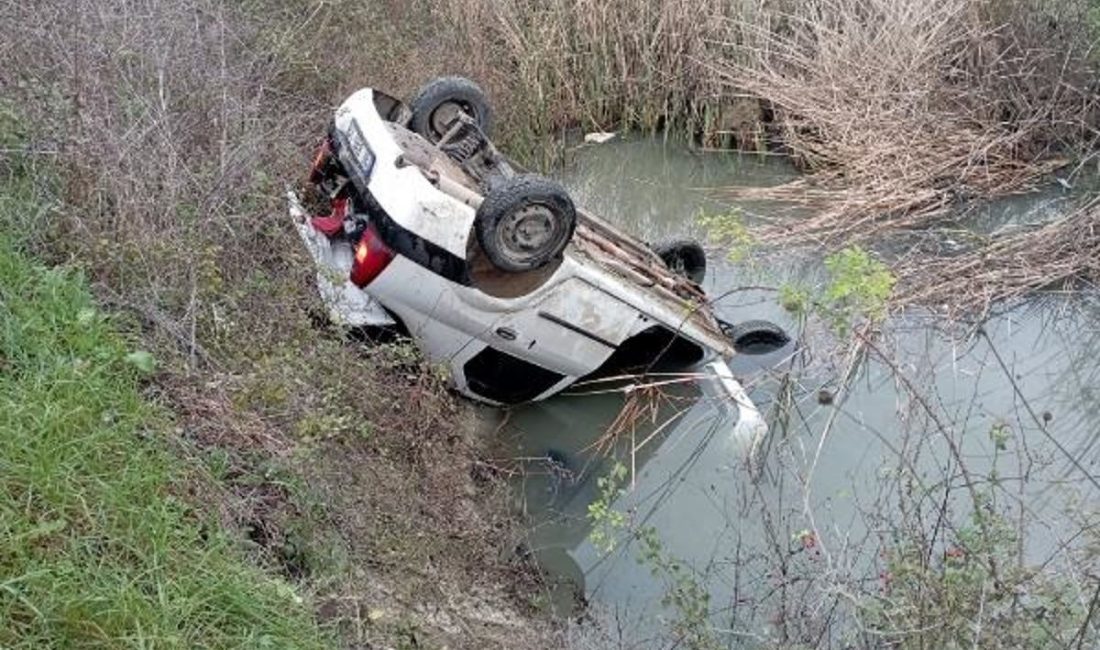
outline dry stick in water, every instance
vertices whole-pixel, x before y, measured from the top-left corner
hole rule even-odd
[[[919,405],[936,427],[943,438],[963,477],[964,487],[969,493],[972,502],[976,507],[981,501],[975,487],[977,483],[972,476],[965,462],[962,451],[952,433],[926,399],[916,388],[911,381],[891,359],[869,338],[858,332],[856,336],[866,348],[875,353],[876,357],[891,370],[892,374],[901,382],[910,396]],[[1003,587],[997,560],[991,555],[987,555],[986,559],[993,579],[998,589]],[[978,518],[978,523],[984,537],[990,539],[991,535],[986,522],[982,518]]]
[[[983,329],[979,332],[986,340],[989,347],[1002,370],[1011,383],[1014,394],[1022,401],[1026,410],[1038,428],[1043,434],[1068,461],[1096,488],[1100,491],[1100,481],[1086,469],[1074,455],[1051,434],[1044,422],[1033,409],[1015,380],[1013,374],[988,335]]]

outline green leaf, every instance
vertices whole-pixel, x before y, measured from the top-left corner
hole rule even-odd
[[[150,374],[155,371],[156,361],[152,354],[144,350],[137,350],[125,356],[125,361],[130,364],[144,374]]]
[[[84,308],[79,311],[77,318],[78,325],[87,326],[91,324],[95,321],[97,315],[95,310],[90,308]]]

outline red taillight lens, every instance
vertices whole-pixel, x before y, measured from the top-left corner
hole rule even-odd
[[[364,287],[375,279],[389,264],[395,256],[394,252],[382,242],[373,226],[366,229],[355,247],[354,260],[350,275],[351,280],[357,287]]]

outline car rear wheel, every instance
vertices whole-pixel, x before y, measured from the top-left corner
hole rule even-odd
[[[576,210],[571,198],[561,185],[549,179],[536,175],[519,175],[502,181],[491,190],[478,209],[474,223],[475,233],[482,250],[496,268],[511,272],[521,272],[541,268],[562,254],[572,237],[576,224]]]
[[[742,354],[753,355],[767,354],[781,349],[790,343],[790,337],[784,329],[774,323],[764,320],[750,320],[735,324],[720,320],[719,324],[738,352]]]
[[[702,284],[706,274],[706,255],[702,245],[693,240],[685,239],[658,243],[651,248],[661,258],[672,272],[697,284]]]
[[[491,126],[492,112],[486,95],[476,83],[463,77],[452,76],[435,79],[424,85],[410,103],[412,115],[410,128],[433,144],[438,142],[443,137],[460,114],[464,113],[474,119],[482,133],[488,134]]]

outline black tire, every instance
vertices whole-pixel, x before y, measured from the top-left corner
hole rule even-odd
[[[476,83],[463,77],[451,76],[437,78],[424,85],[410,103],[411,114],[410,129],[434,144],[442,138],[456,115],[455,111],[459,110],[471,116],[484,134],[488,135],[492,122],[492,111],[486,95]]]
[[[528,174],[505,179],[492,188],[476,213],[474,228],[480,246],[495,267],[508,272],[521,272],[541,268],[562,254],[572,237],[576,224],[576,209],[567,192],[560,184],[544,177]]]
[[[685,239],[658,243],[651,248],[661,258],[672,272],[693,282],[701,285],[705,279],[707,266],[705,250],[697,241]]]
[[[758,355],[771,353],[784,347],[790,343],[790,337],[783,328],[769,321],[761,320],[751,320],[736,324],[720,322],[724,333],[728,336],[738,353],[750,355]]]

